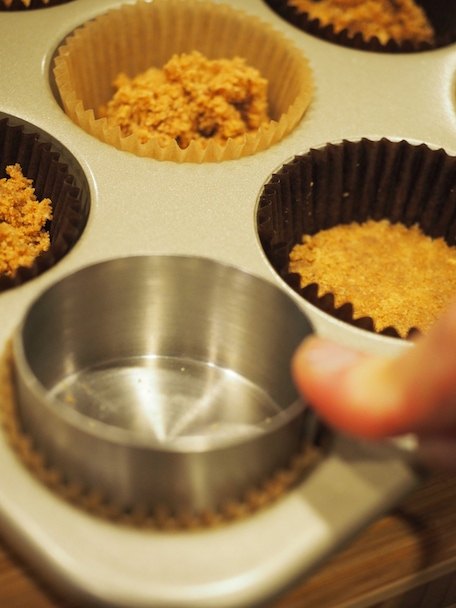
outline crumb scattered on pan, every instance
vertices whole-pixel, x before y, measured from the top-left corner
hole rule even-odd
[[[424,234],[417,225],[408,228],[401,223],[391,224],[388,220],[377,221],[370,220],[361,224],[354,223],[323,230],[312,236],[305,235],[301,244],[296,245],[290,253],[289,271],[300,274],[301,287],[315,283],[319,285],[319,295],[330,293],[334,294],[336,308],[348,302],[353,305],[355,319],[365,316],[373,318],[376,332],[393,325],[401,336],[405,338],[412,327],[424,333],[438,317],[456,294],[456,247],[449,247],[443,238],[432,239]]]
[[[434,31],[423,9],[412,0],[288,0],[289,4],[293,6],[300,12],[307,13],[311,19],[318,19],[323,27],[332,24],[336,33],[346,29],[351,37],[361,32],[366,41],[376,36],[382,44],[386,44],[390,39],[400,42],[406,40],[432,43],[434,39]]]
[[[209,59],[199,52],[175,55],[160,69],[153,67],[131,78],[120,73],[114,81],[116,93],[106,105],[100,108],[100,116],[105,116],[110,124],[119,126],[123,136],[136,135],[143,144],[155,137],[164,147],[175,140],[181,148],[187,148],[191,141],[195,140],[204,144],[209,138],[224,143],[230,138],[237,138],[248,132],[257,130],[261,124],[268,121],[267,82],[256,69],[248,65],[244,58],[222,59]]]
[[[50,235],[44,228],[47,221],[52,219],[52,205],[50,199],[45,198],[40,202],[36,198],[32,180],[25,177],[19,164],[6,166],[6,172],[8,176],[0,180],[0,274],[14,277],[19,267],[30,266],[39,255],[50,248]]]
[[[70,392],[66,392],[68,393],[65,393],[63,399],[66,404],[70,406],[72,406],[76,405],[76,399],[74,394]]]

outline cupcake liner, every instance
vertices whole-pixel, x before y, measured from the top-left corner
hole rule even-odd
[[[286,465],[272,472],[270,476],[248,489],[243,496],[224,501],[218,509],[193,510],[173,509],[165,505],[158,505],[154,508],[141,504],[132,505],[128,510],[119,506],[99,488],[85,486],[79,482],[68,478],[59,467],[49,462],[43,450],[38,447],[31,436],[24,429],[19,414],[14,379],[14,366],[11,343],[8,342],[4,352],[0,354],[0,425],[11,447],[24,466],[44,485],[62,499],[94,516],[122,525],[159,530],[195,530],[224,525],[249,517],[279,500],[307,476],[311,474],[321,461],[328,449],[329,431],[320,424],[310,411],[308,415],[307,427],[314,428],[314,433],[308,436],[308,440]]]
[[[180,162],[206,162],[230,160],[253,154],[265,149],[279,141],[298,124],[310,103],[313,90],[312,73],[307,60],[298,49],[267,24],[256,18],[225,5],[196,0],[156,0],[152,3],[141,1],[112,10],[83,25],[72,33],[57,49],[54,65],[55,84],[63,109],[74,122],[91,135],[119,149],[141,156]],[[113,96],[112,82],[120,71],[132,77],[151,67],[161,68],[173,55],[198,51],[210,59],[241,57],[268,80],[269,111],[271,120],[265,123],[256,131],[247,133],[241,140],[231,138],[224,144],[208,139],[205,148],[195,141],[182,150],[175,141],[162,147],[156,138],[142,144],[134,134],[124,138],[118,127],[109,126],[106,119],[99,117],[98,109]]]
[[[351,36],[347,30],[336,31],[332,25],[323,26],[318,19],[312,19],[308,14],[299,11],[285,0],[263,0],[267,5],[278,15],[296,27],[314,36],[335,44],[359,50],[389,53],[406,53],[426,51],[449,45],[456,41],[456,12],[454,8],[453,0],[415,0],[416,4],[423,8],[435,32],[434,42],[418,42],[410,40],[399,42],[392,39],[385,44],[375,37],[366,40],[361,33]]]
[[[302,241],[303,234],[311,235],[340,224],[361,223],[369,219],[376,220],[387,219],[392,223],[399,222],[409,227],[417,223],[425,234],[433,238],[443,237],[449,246],[456,245],[456,157],[449,156],[443,149],[433,150],[424,144],[413,145],[405,141],[393,142],[384,138],[378,141],[363,139],[357,142],[343,141],[337,144],[330,144],[293,158],[272,175],[260,194],[257,211],[257,227],[260,241],[267,258],[277,273],[291,288],[316,307],[333,316],[354,326],[374,332],[376,326],[372,317],[355,318],[351,302],[336,307],[333,293],[321,293],[316,283],[301,287],[299,275],[288,271],[289,255],[294,246]],[[398,329],[390,326],[375,332],[400,338]],[[416,328],[410,328],[408,339],[416,335]]]
[[[37,257],[31,266],[19,268],[14,277],[4,275],[0,276],[0,292],[22,284],[39,275],[56,264],[73,246],[81,235],[86,223],[89,211],[89,187],[81,168],[71,154],[49,135],[29,124],[16,118],[0,113],[0,178],[6,177],[5,168],[9,165],[20,163],[24,176],[33,181],[33,185],[37,199],[50,198],[52,202],[53,218],[47,227],[51,242],[49,250]]]
[[[38,9],[43,8],[47,8],[67,3],[74,0],[0,0],[0,11],[24,11]]]

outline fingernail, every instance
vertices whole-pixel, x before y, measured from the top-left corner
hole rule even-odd
[[[322,374],[337,372],[351,366],[362,358],[362,354],[356,351],[325,339],[312,337],[303,343],[296,353],[296,364],[311,367],[314,372]]]

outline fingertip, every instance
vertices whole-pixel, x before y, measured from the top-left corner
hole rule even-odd
[[[292,360],[292,367],[298,376],[316,376],[321,378],[330,377],[352,366],[365,356],[360,353],[337,343],[327,339],[312,335],[303,341],[296,351]]]
[[[311,337],[304,342],[295,353],[292,364],[292,374],[298,389],[325,422],[343,432],[368,438],[377,439],[401,431],[403,424],[403,413],[400,389],[390,371],[390,365],[387,360],[370,356],[323,338]]]

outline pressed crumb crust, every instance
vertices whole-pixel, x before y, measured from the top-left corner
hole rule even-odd
[[[318,19],[322,26],[332,25],[336,33],[346,29],[351,37],[361,32],[366,41],[376,36],[382,44],[386,44],[390,39],[400,42],[406,40],[432,43],[434,39],[434,31],[423,9],[412,0],[288,0],[288,4],[294,7],[300,12],[308,14],[311,19]]]
[[[175,140],[181,148],[186,148],[193,139],[203,144],[209,139],[224,142],[231,138],[237,138],[248,132],[257,130],[261,124],[268,121],[267,82],[255,68],[248,66],[243,58],[209,60],[198,51],[187,54],[174,55],[161,69],[151,68],[131,78],[119,73],[113,84],[117,90],[112,99],[104,106],[99,109],[99,114],[106,117],[110,125],[119,125],[123,136],[136,135],[143,144],[156,137],[164,147]]]
[[[24,177],[20,164],[6,166],[6,172],[9,177],[0,179],[0,275],[14,277],[19,267],[30,266],[39,255],[50,248],[50,235],[44,228],[46,222],[52,218],[52,202],[46,198],[40,202],[36,198],[32,180]]]
[[[300,274],[301,288],[314,283],[318,285],[320,295],[330,293],[334,295],[336,308],[347,303],[352,303],[354,319],[366,316],[373,318],[376,332],[392,325],[402,337],[406,337],[410,329],[415,328],[425,333],[456,295],[456,247],[449,247],[443,238],[432,239],[424,234],[417,225],[408,228],[401,223],[391,224],[388,220],[376,221],[370,220],[361,224],[354,223],[336,226],[319,232],[312,236],[304,235],[302,244],[296,244],[290,254],[289,272]]]

